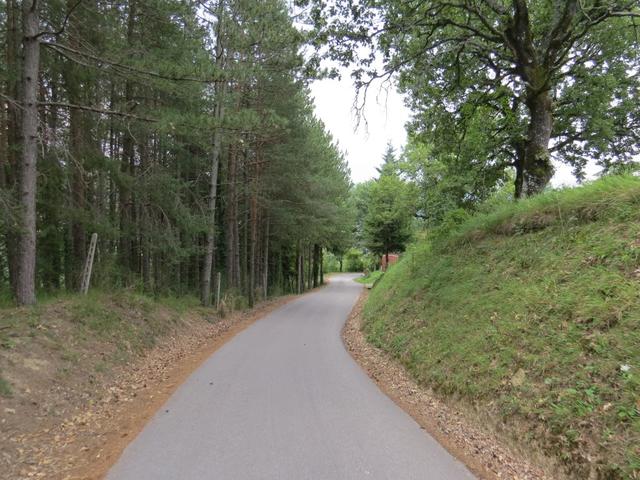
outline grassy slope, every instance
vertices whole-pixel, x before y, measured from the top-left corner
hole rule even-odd
[[[67,379],[72,383],[85,381],[131,359],[154,345],[156,339],[191,321],[205,321],[209,314],[197,306],[197,299],[191,297],[154,299],[130,292],[123,291],[112,293],[92,292],[86,297],[75,295],[62,296],[46,299],[33,308],[0,308],[0,397],[28,397],[28,391],[50,383]],[[26,358],[27,365],[34,364],[31,368],[25,368],[23,364]],[[16,391],[15,382],[20,384]]]
[[[380,270],[377,270],[370,272],[366,275],[361,277],[356,278],[355,281],[366,285],[369,284],[374,284],[383,276],[384,272]]]
[[[473,217],[457,229],[416,246],[398,265],[391,269],[373,291],[366,306],[364,328],[369,340],[399,358],[418,380],[440,392],[492,411],[498,418],[526,432],[518,440],[526,444],[534,443],[566,465],[575,478],[587,478],[589,471],[597,472],[597,478],[640,478],[640,458],[640,180],[635,178],[608,178],[584,187],[548,194]],[[628,372],[621,371],[622,364],[631,366]]]

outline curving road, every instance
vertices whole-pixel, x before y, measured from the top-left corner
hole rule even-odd
[[[333,278],[327,287],[301,297],[266,316],[238,335],[214,354],[183,384],[130,445],[107,476],[107,480],[307,480],[387,479],[392,480],[458,480],[475,478],[464,466],[450,455],[406,414],[382,393],[345,351],[340,335],[341,329],[359,294],[361,286],[352,281],[355,275],[344,274]]]

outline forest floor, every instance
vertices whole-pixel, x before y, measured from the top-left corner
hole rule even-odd
[[[211,309],[200,308],[193,302],[175,299],[158,302],[135,294],[121,293],[111,295],[95,294],[85,298],[73,297],[52,301],[33,308],[4,308],[0,313],[0,479],[15,480],[36,478],[57,479],[100,479],[127,445],[188,375],[225,342],[259,318],[290,300],[291,296],[268,301],[251,310],[234,312],[223,317],[214,316]]]

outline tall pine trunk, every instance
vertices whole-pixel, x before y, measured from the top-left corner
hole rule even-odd
[[[134,232],[133,194],[131,187],[133,180],[133,173],[135,149],[134,141],[129,126],[125,126],[122,143],[122,155],[120,168],[121,176],[119,196],[120,224],[119,255],[122,272],[127,285],[130,281],[132,268],[136,261],[132,254],[134,250],[133,242]],[[131,0],[129,4],[127,27],[127,45],[131,50],[134,45],[135,25],[137,12],[135,0]],[[125,109],[131,109],[133,101],[133,84],[128,79],[125,83]]]
[[[320,269],[319,265],[320,257],[320,246],[316,242],[313,246],[313,286],[314,288],[318,286],[320,280],[319,275]]]
[[[237,181],[237,146],[231,145],[229,149],[227,167],[227,190],[225,215],[226,219],[226,247],[227,251],[226,255],[227,283],[230,289],[239,289],[239,247],[238,230],[236,185]]]
[[[18,238],[18,251],[16,300],[19,305],[30,305],[35,304],[36,221],[37,140],[39,119],[37,100],[39,68],[40,44],[38,37],[39,31],[39,19],[36,0],[23,0],[23,52],[22,99],[22,152],[18,193],[19,197],[20,219]]]
[[[88,129],[88,118],[81,110],[71,107],[69,116],[70,164],[71,212],[71,253],[68,257],[70,264],[67,270],[70,274],[70,286],[74,289],[79,288],[81,271],[84,264],[86,248],[86,235],[84,223],[81,219],[86,208],[86,182],[84,168]],[[86,97],[83,93],[89,87],[83,83],[79,75],[81,66],[69,60],[65,65],[63,76],[69,102],[73,105],[82,105]],[[69,17],[68,34],[69,46],[76,50],[81,50],[81,42],[79,36],[82,31],[82,20],[76,12]],[[67,0],[67,10],[72,11],[74,4],[73,0]]]
[[[7,77],[6,94],[15,101],[7,102],[6,133],[6,165],[2,165],[3,171],[0,188],[13,192],[17,182],[16,173],[18,169],[21,135],[21,110],[17,102],[20,100],[20,52],[21,32],[19,27],[20,23],[20,9],[15,0],[8,0],[6,4],[6,25],[7,29],[6,54]],[[14,295],[16,294],[17,282],[18,259],[17,246],[17,231],[11,227],[12,222],[8,222],[8,227],[4,238],[8,261],[8,269],[10,286]]]
[[[254,185],[250,200],[250,214],[249,251],[249,279],[248,284],[249,302],[250,306],[253,306],[255,302],[256,278],[257,260],[258,236],[258,215],[257,196]]]
[[[264,258],[263,259],[264,263],[263,268],[263,299],[267,299],[268,295],[269,269],[269,246],[270,224],[269,218],[268,214],[265,214],[266,218],[265,223],[264,244],[263,251]]]
[[[215,224],[217,189],[220,155],[222,143],[222,124],[224,117],[224,97],[225,83],[223,79],[216,83],[215,96],[216,94],[214,114],[216,125],[213,137],[211,159],[208,206],[208,228],[206,236],[204,263],[202,270],[201,291],[201,304],[208,307],[211,303],[211,281],[215,242]],[[222,18],[224,5],[221,0],[218,9],[218,19],[216,45],[216,56],[215,63],[218,74],[223,71],[224,65],[222,37]]]

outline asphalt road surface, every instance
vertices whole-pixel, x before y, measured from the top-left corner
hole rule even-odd
[[[346,352],[339,333],[362,288],[353,279],[355,275],[344,274],[333,278],[328,286],[289,303],[260,320],[231,340],[215,353],[182,385],[129,446],[107,476],[107,480],[273,480],[344,480],[367,479],[410,480],[457,480],[475,478],[464,466],[450,455],[403,411],[383,394]]]

